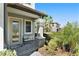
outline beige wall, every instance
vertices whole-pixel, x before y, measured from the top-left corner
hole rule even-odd
[[[34,40],[35,38],[34,39],[35,30],[34,32],[35,28],[34,22],[36,20],[28,17],[28,16],[32,17],[37,18],[40,16],[36,15],[26,12],[16,9],[12,8],[7,8],[8,12],[8,15],[11,17],[16,18],[14,19],[18,18],[16,19],[20,18],[21,20],[21,44],[23,40],[23,37],[26,41],[30,40]],[[25,29],[24,28],[25,24],[23,23],[27,20],[31,20],[32,22],[32,33],[27,34],[27,33],[24,32]],[[10,26],[10,21],[9,20],[10,20],[12,19],[8,19],[8,31],[7,36],[8,34],[8,44],[11,45],[11,39]],[[17,11],[18,11],[18,12],[17,13]]]
[[[4,47],[4,6],[1,2],[0,4],[0,49],[1,51]]]
[[[34,33],[34,29],[35,30],[34,26],[35,28],[34,21],[35,20],[28,18],[21,17],[21,19],[19,15],[19,18],[17,14],[15,18],[14,16],[10,14],[8,20],[8,34],[7,32],[8,36],[8,44],[11,45],[12,45],[11,38],[12,40],[11,35],[12,35],[11,32],[11,20],[15,19],[13,20],[17,19],[18,21],[18,19],[22,22],[20,24],[21,32],[20,30],[21,36],[20,35],[21,40],[20,38],[20,44],[24,43],[23,42],[23,37],[25,40],[26,41],[30,40],[34,40],[35,31]],[[25,21],[28,20],[32,21],[32,33],[26,33],[25,30]],[[11,17],[12,17],[12,18],[11,19]]]

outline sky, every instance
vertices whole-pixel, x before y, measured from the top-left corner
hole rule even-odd
[[[68,21],[71,22],[78,22],[79,24],[79,3],[36,3],[35,6],[36,10],[38,10],[45,13],[50,16],[52,16],[54,22],[57,22],[62,25],[60,26],[63,27],[64,26],[64,24],[65,26]]]

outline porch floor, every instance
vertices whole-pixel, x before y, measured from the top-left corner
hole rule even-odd
[[[10,48],[16,50],[18,56],[28,56],[34,52],[34,51],[38,49],[38,45],[37,40],[29,40],[31,41],[27,41],[20,45],[14,46],[16,47],[12,47]]]

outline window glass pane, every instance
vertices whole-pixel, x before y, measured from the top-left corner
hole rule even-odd
[[[30,21],[26,21],[26,32],[31,32],[31,22]]]
[[[13,21],[12,26],[12,42],[17,42],[19,38],[19,22],[17,21]]]

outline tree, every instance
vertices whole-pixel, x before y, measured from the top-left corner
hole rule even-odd
[[[51,22],[53,22],[53,20],[51,16],[46,16],[42,18],[45,20],[44,32],[50,32],[51,30]]]

